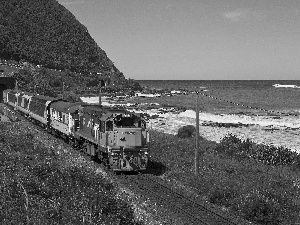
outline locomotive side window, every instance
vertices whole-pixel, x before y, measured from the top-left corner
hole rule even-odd
[[[65,116],[65,124],[69,124],[69,118],[68,114],[64,114]]]
[[[101,132],[105,132],[105,121],[100,121],[100,130]]]
[[[107,121],[106,124],[106,130],[109,131],[113,131],[113,121]]]
[[[77,131],[80,127],[79,116],[78,111],[77,109],[74,113],[74,121],[75,131]]]
[[[52,117],[56,119],[56,114],[55,109],[52,109]]]
[[[28,99],[24,98],[24,108],[27,108],[28,104]]]

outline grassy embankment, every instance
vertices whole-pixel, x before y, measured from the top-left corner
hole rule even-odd
[[[133,209],[117,195],[115,187],[111,183],[95,173],[96,169],[91,163],[87,162],[76,163],[76,156],[62,151],[55,148],[44,147],[36,133],[28,127],[16,123],[0,124],[0,174],[1,178],[0,187],[0,224],[142,224],[134,221]]]
[[[231,135],[227,137],[219,144],[200,138],[200,159],[199,176],[194,176],[194,162],[195,138],[179,138],[175,136],[152,131],[150,135],[151,139],[151,158],[155,163],[155,165],[163,165],[167,168],[162,167],[162,171],[157,171],[158,168],[153,166],[149,169],[154,173],[163,174],[166,179],[173,179],[183,184],[191,189],[203,199],[211,203],[218,205],[226,211],[232,213],[257,224],[295,224],[300,222],[300,160],[298,156],[287,149],[255,144],[250,141],[242,141]]]

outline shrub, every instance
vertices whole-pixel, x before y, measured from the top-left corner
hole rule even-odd
[[[287,193],[283,193],[270,189],[266,190],[254,190],[242,198],[241,204],[238,204],[240,208],[239,211],[243,214],[244,218],[255,223],[262,224],[278,225],[285,221],[289,220],[292,221],[296,211],[297,206],[293,205],[293,197],[288,195]]]
[[[231,157],[242,158],[247,157],[255,159],[267,165],[274,165],[272,166],[281,165],[292,165],[296,168],[299,168],[300,157],[297,153],[293,152],[289,149],[285,148],[281,146],[277,147],[271,145],[257,144],[248,139],[243,141],[234,135],[230,134],[222,139],[220,143],[216,146],[215,150],[220,153],[224,153]]]
[[[236,156],[240,154],[241,154],[240,147],[241,149],[242,142],[239,138],[234,135],[230,134],[226,136],[221,140],[221,141],[216,147],[216,151],[218,152],[227,154],[229,156]]]
[[[195,135],[196,130],[195,126],[191,125],[186,125],[188,126],[184,126],[180,128],[179,128],[178,132],[177,137],[182,138],[188,138],[193,137],[194,133]]]
[[[236,190],[235,189],[233,184],[230,184],[226,185],[222,185],[224,186],[218,185],[217,185],[210,190],[208,196],[209,201],[214,204],[218,204],[217,205],[229,207],[231,202],[232,202],[233,198],[235,198],[238,191]]]

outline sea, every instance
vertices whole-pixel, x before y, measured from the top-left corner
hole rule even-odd
[[[300,80],[139,80],[138,82],[143,86],[152,89],[185,90],[198,92],[198,103],[200,123],[200,134],[207,139],[218,142],[228,134],[233,134],[243,139],[249,139],[257,143],[261,143],[269,145],[282,146],[300,153],[300,88],[294,88],[274,87],[275,84],[300,86]],[[154,98],[150,100],[161,105],[167,103],[174,106],[183,107],[187,110],[178,114],[174,113],[168,113],[162,114],[158,111],[152,110],[146,112],[150,114],[159,114],[160,118],[157,120],[149,120],[150,127],[163,132],[176,134],[180,127],[189,124],[195,125],[196,111],[195,113],[197,94],[190,94],[186,95],[178,95],[167,97]],[[241,127],[227,127],[203,126],[210,123],[226,124],[239,124]]]
[[[221,113],[238,113],[267,115],[271,115],[291,114],[300,115],[300,88],[292,88],[274,87],[273,84],[290,85],[296,85],[300,87],[300,80],[137,80],[141,85],[151,89],[164,89],[175,90],[182,89],[199,92],[199,104],[202,111],[220,114]],[[171,104],[184,106],[191,109],[195,107],[195,95],[186,95],[188,96],[173,98]]]

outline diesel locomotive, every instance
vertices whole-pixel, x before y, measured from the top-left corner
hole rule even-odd
[[[75,147],[82,149],[85,153],[102,161],[108,167],[115,171],[145,171],[147,167],[149,150],[149,135],[144,117],[140,114],[123,109],[118,109],[110,108],[98,105],[89,105],[81,102],[73,103],[64,100],[31,93],[13,90],[3,90],[3,102],[11,106],[16,110],[33,121],[39,124],[49,132],[63,138]]]

